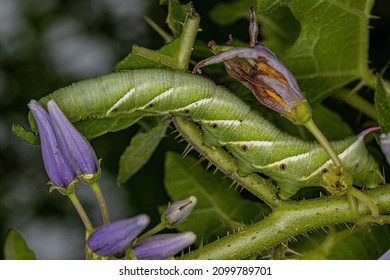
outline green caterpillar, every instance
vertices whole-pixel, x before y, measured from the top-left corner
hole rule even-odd
[[[281,198],[288,198],[304,187],[321,185],[322,174],[328,172],[331,162],[327,154],[321,146],[314,142],[307,142],[288,135],[278,129],[240,99],[226,89],[199,75],[168,70],[147,69],[117,72],[79,82],[58,90],[40,100],[44,104],[50,99],[55,99],[70,121],[74,122],[81,132],[92,138],[110,131],[115,131],[129,126],[141,117],[170,114],[174,116],[186,117],[199,124],[202,130],[205,144],[209,146],[224,146],[237,160],[239,170],[243,175],[255,172],[265,174],[278,183]],[[368,153],[363,140],[365,132],[360,135],[332,143],[348,173],[352,176],[356,185],[364,186],[368,173],[378,171],[378,167],[372,156]],[[99,126],[93,125],[99,122],[104,125]],[[33,129],[35,122],[30,118]]]

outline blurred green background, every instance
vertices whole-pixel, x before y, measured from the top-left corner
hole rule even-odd
[[[167,6],[160,6],[157,0],[81,0],[77,1],[63,0],[0,0],[0,239],[2,240],[9,228],[15,228],[21,232],[39,259],[83,259],[84,232],[82,224],[68,199],[56,192],[49,193],[46,184],[48,179],[44,170],[39,148],[26,144],[11,133],[12,123],[21,124],[27,126],[27,104],[29,100],[39,98],[72,82],[109,72],[117,61],[125,57],[135,43],[152,49],[162,47],[163,41],[142,18],[145,14],[164,28]],[[124,186],[118,187],[116,183],[116,175],[119,157],[138,128],[133,127],[126,130],[94,139],[92,143],[99,158],[103,158],[101,185],[107,200],[112,220],[122,219],[140,213],[148,213],[155,222],[158,218],[157,206],[165,203],[169,200],[163,190],[163,166],[165,150],[170,149],[182,152],[186,143],[178,144],[176,139],[170,137],[163,141],[150,162]],[[370,36],[370,57],[373,68],[380,70],[390,59],[390,0],[377,0],[372,13],[381,19],[372,19],[372,28]],[[195,10],[201,15],[201,26],[203,30],[199,35],[206,42],[212,39],[223,43],[230,33],[247,42],[247,20],[243,19],[232,26],[220,28],[209,17],[209,12],[215,4],[223,1],[207,0],[194,0]],[[78,192],[83,203],[95,224],[99,224],[99,210],[92,194],[87,187],[80,185]]]

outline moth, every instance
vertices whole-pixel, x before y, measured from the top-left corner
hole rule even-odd
[[[288,199],[304,187],[321,185],[322,174],[328,172],[331,161],[322,147],[315,142],[307,142],[289,135],[277,128],[239,98],[225,88],[216,85],[213,81],[198,75],[164,69],[139,69],[111,73],[99,77],[81,81],[55,91],[39,101],[45,105],[49,99],[54,99],[71,122],[75,123],[79,130],[90,138],[112,131],[126,128],[142,117],[168,115],[185,117],[199,125],[203,132],[204,143],[209,146],[224,147],[236,158],[240,173],[243,175],[255,172],[267,175],[275,181],[280,189],[280,198]],[[378,172],[378,165],[366,149],[363,138],[370,131],[365,131],[358,135],[344,140],[331,142],[347,171],[353,178],[356,185],[364,187],[368,174]],[[33,118],[30,118],[32,128],[36,130]]]

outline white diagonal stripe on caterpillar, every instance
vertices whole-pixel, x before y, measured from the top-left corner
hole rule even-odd
[[[106,116],[107,116],[117,109],[120,105],[127,101],[136,91],[136,90],[137,89],[133,88],[129,91],[121,98],[107,111]]]

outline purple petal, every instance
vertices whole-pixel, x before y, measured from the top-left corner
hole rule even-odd
[[[162,221],[165,227],[170,228],[176,227],[180,224],[185,221],[185,220],[190,214],[195,206],[197,202],[197,198],[193,196],[190,196],[190,197],[184,200],[179,201],[175,202],[166,209],[162,216]]]
[[[359,132],[358,137],[362,137],[363,138],[370,133],[374,131],[380,130],[382,128],[378,126],[379,127],[374,127],[368,128],[364,130],[360,133]]]
[[[89,237],[88,241],[88,245],[91,250],[96,253],[102,256],[112,255],[126,248],[145,228],[149,223],[150,219],[146,214],[142,214],[131,218],[111,223],[103,226],[99,228]]]
[[[54,132],[51,121],[48,114],[38,101],[31,100],[28,105],[29,108],[33,114],[38,126],[39,133],[41,142],[41,147],[43,160],[46,171],[50,179],[56,186],[60,187],[64,187],[68,186],[71,181],[76,177],[67,164],[63,154],[59,148],[58,141]]]
[[[288,83],[291,87],[295,89],[296,92],[300,93],[301,97],[302,97],[301,91],[297,83],[295,78],[292,74],[282,62],[277,58],[275,54],[263,45],[259,44],[254,47],[253,50],[257,52],[257,57],[262,57],[266,59],[267,63],[267,64],[280,73],[285,77]]]
[[[382,255],[379,259],[380,260],[390,260],[390,249]]]
[[[388,163],[390,164],[390,133],[383,133],[380,135],[380,139],[381,147],[382,151],[385,156]]]
[[[95,153],[92,147],[85,137],[81,135],[66,117],[54,100],[50,100],[47,105],[49,113],[53,126],[53,128],[57,136],[60,148],[63,152],[68,163],[77,175],[88,173],[97,173],[99,164]]]
[[[196,235],[192,232],[185,232],[183,233],[161,234],[155,235],[144,240],[139,243],[133,248],[135,256],[140,260],[162,260],[167,259],[172,256],[194,243],[196,239]]]

